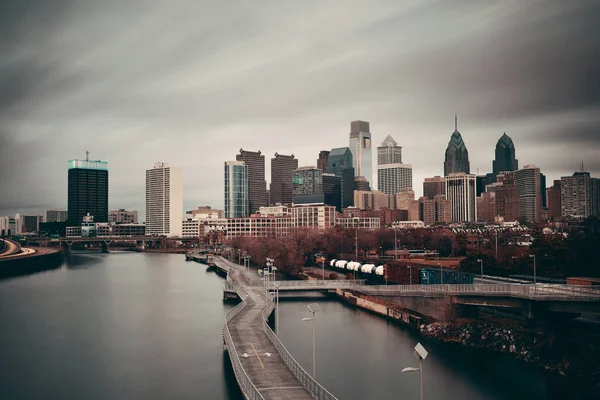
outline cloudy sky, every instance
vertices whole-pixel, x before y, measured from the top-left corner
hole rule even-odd
[[[478,1],[474,0],[410,1],[251,1],[230,3],[194,1],[114,1],[18,0],[0,5],[0,215],[35,212],[67,205],[67,162],[90,151],[92,159],[108,160],[110,171],[110,208],[138,209],[144,215],[145,171],[159,160],[184,168],[184,208],[206,205],[223,208],[223,161],[234,159],[240,148],[263,151],[267,156],[267,182],[270,178],[269,158],[276,152],[296,155],[301,166],[315,165],[319,150],[347,146],[351,119],[369,120],[375,146],[390,133],[403,148],[403,161],[413,165],[414,190],[420,194],[424,177],[443,174],[444,152],[453,130],[454,113],[468,149],[473,173],[490,171],[495,143],[505,130],[513,139],[520,165],[537,164],[551,181],[579,169],[582,161],[593,176],[600,176],[600,3],[596,1]]]

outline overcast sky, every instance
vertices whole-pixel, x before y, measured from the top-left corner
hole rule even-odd
[[[600,1],[465,1],[279,1],[212,2],[192,1],[17,1],[0,4],[0,215],[41,212],[46,208],[67,207],[67,160],[84,157],[87,148],[92,159],[108,160],[110,172],[110,208],[136,209],[145,214],[145,171],[161,160],[184,169],[184,209],[206,204],[223,209],[223,161],[234,159],[240,148],[262,151],[267,157],[267,178],[270,182],[270,158],[275,152],[297,155],[300,166],[315,165],[319,150],[347,146],[351,119],[369,120],[375,146],[389,134],[403,147],[403,161],[413,165],[414,190],[421,195],[423,178],[443,174],[444,152],[453,130],[454,114],[458,113],[458,126],[469,151],[472,173],[490,172],[496,142],[504,131],[514,140],[519,165],[537,164],[550,182],[578,170],[582,161],[593,176],[600,177]]]

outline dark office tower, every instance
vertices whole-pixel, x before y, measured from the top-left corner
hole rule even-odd
[[[240,149],[240,154],[236,154],[236,160],[244,162],[248,169],[248,191],[249,207],[248,211],[250,214],[255,213],[259,210],[259,208],[267,205],[267,200],[265,174],[265,156],[261,154],[260,150],[256,152]]]
[[[321,169],[323,173],[327,173],[328,161],[328,157],[330,153],[330,151],[329,151],[324,150],[320,151],[319,156],[317,160],[317,168]]]
[[[94,217],[94,222],[108,222],[108,175],[107,162],[96,160],[83,160],[75,159],[69,161],[68,178],[68,223],[72,225],[80,225],[83,221],[83,217],[87,215],[88,213]]]
[[[600,217],[600,178],[590,178],[591,203],[591,209],[592,215],[596,217]]]
[[[488,180],[488,176],[486,175],[476,175],[476,197],[480,197],[482,193],[486,191],[485,189],[487,184],[489,183]]]
[[[548,216],[548,220],[553,221],[561,219],[561,180],[554,180],[553,186],[547,189],[547,200]]]
[[[435,196],[441,195],[445,196],[445,178],[438,176],[430,178],[425,178],[423,185],[423,196],[430,200],[434,200]]]
[[[444,175],[447,176],[451,173],[463,173],[470,174],[470,165],[468,157],[468,151],[460,133],[457,129],[457,118],[455,115],[455,129],[452,135],[445,153],[444,171]]]
[[[327,172],[335,175],[341,177],[341,207],[344,208],[354,205],[354,196],[353,192],[354,182],[354,169],[352,166],[352,154],[349,147],[338,148],[332,149],[328,157],[328,165]]]
[[[292,174],[298,167],[298,159],[295,159],[293,154],[291,155],[282,155],[275,152],[275,157],[271,159],[271,173],[270,196],[270,204],[273,205],[278,203],[283,204],[291,204],[293,201],[293,197]]]
[[[495,154],[495,159],[493,162],[493,174],[496,175],[501,172],[506,171],[514,171],[518,170],[518,161],[515,157],[515,149],[514,144],[512,140],[505,132],[498,141],[496,145]]]
[[[342,178],[333,174],[327,173],[322,173],[324,201],[326,203],[324,204],[336,207],[336,211],[341,212],[342,208],[341,201],[341,182]]]
[[[546,184],[546,176],[542,173],[540,173],[540,190],[541,196],[542,208],[547,208],[547,203]]]

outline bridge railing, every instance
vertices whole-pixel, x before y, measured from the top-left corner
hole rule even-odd
[[[300,280],[296,281],[276,281],[275,284],[280,288],[295,288],[312,287],[335,288],[345,288],[364,285],[367,280]],[[272,281],[269,285],[270,290],[274,288],[274,284]]]
[[[226,321],[224,329],[224,338],[230,357],[235,376],[246,398],[252,400],[264,400],[264,398],[248,376],[242,365],[229,329],[228,323],[246,307],[246,302],[243,301],[230,310],[226,315],[225,319]],[[244,289],[238,288],[240,296],[244,301],[247,295],[243,290]]]
[[[378,286],[362,286],[358,290],[370,294],[392,295],[398,293],[441,293],[473,295],[505,295],[515,297],[534,299],[555,299],[592,300],[600,300],[600,290],[591,288],[587,286],[558,285],[546,284],[533,284],[529,285],[515,284],[443,284],[439,285],[410,285]]]
[[[302,367],[289,352],[270,327],[267,322],[269,315],[271,314],[275,307],[272,296],[269,296],[269,300],[267,305],[263,311],[263,329],[265,333],[277,350],[284,363],[300,383],[308,392],[313,398],[321,400],[337,400],[337,398],[320,384],[309,374]]]

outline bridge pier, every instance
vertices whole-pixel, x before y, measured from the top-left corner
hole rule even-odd
[[[109,246],[112,241],[106,240],[105,240],[101,242],[101,252],[104,253],[109,253]]]
[[[65,254],[65,255],[70,253],[71,251],[71,247],[73,243],[73,241],[68,241],[64,240],[66,241],[61,241],[61,245],[62,253]]]

